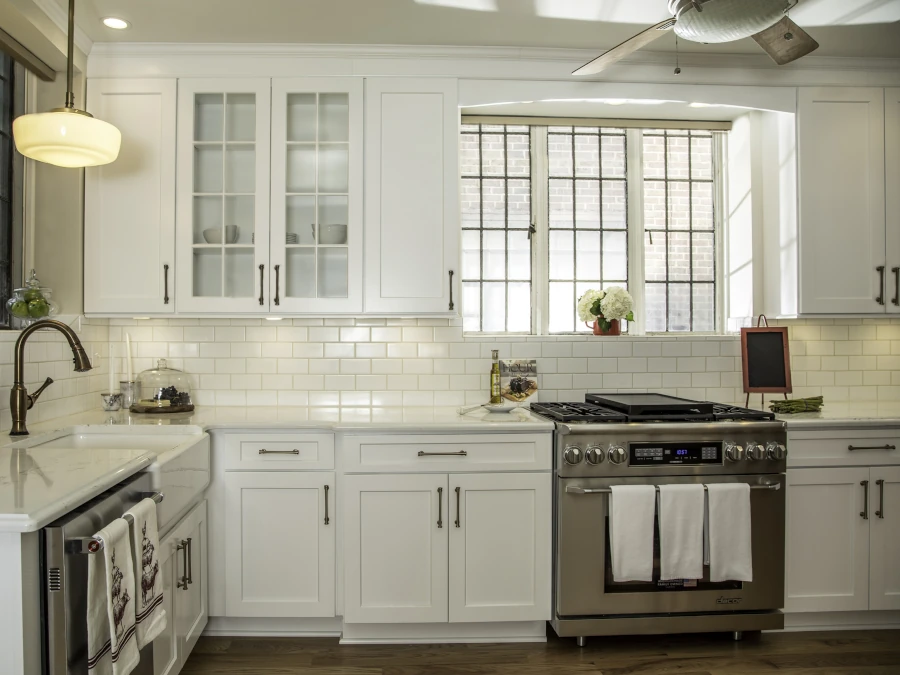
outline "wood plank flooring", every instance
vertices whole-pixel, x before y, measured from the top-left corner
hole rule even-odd
[[[183,670],[184,675],[420,675],[703,675],[900,675],[900,630],[751,634],[742,642],[733,642],[730,634],[589,638],[587,648],[577,649],[574,639],[558,639],[550,629],[547,643],[470,645],[339,645],[337,638],[201,638]]]

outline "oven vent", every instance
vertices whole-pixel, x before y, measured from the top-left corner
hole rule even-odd
[[[48,571],[48,590],[51,592],[57,592],[61,591],[61,574],[59,568],[50,568]]]

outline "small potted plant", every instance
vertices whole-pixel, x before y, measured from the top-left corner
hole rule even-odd
[[[593,327],[593,335],[601,335],[616,336],[621,334],[620,320],[634,321],[633,308],[633,298],[623,287],[613,286],[605,290],[589,290],[578,300],[577,307],[578,317],[589,327]]]

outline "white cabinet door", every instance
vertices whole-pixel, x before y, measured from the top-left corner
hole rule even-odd
[[[363,82],[361,78],[315,78],[273,79],[272,88],[272,145],[270,291],[272,312],[350,312],[362,312],[363,190]]]
[[[881,282],[882,274],[887,277],[885,254],[885,153],[884,90],[879,88],[800,88],[798,106],[800,300],[800,313],[846,314],[884,312],[886,290]]]
[[[114,163],[85,169],[84,307],[87,314],[161,314],[174,312],[175,218],[175,171],[176,79],[139,79],[133,80],[93,79],[88,82],[87,106],[97,117],[118,127],[122,134],[120,154]]]
[[[166,614],[166,627],[160,635],[152,642],[154,675],[175,675],[179,672],[181,665],[179,658],[176,624],[175,598],[177,593],[176,580],[180,572],[176,568],[176,551],[179,541],[176,536],[177,532],[167,536],[164,540],[160,541],[159,561],[163,584],[163,607]]]
[[[176,262],[178,281],[176,294],[179,313],[266,313],[269,309],[268,287],[270,160],[270,79],[180,79],[178,86],[178,118],[176,212]]]
[[[542,621],[550,619],[551,567],[551,474],[450,474],[451,513],[447,523],[450,529],[449,586],[449,621],[456,622],[519,621]]]
[[[871,543],[870,556],[870,610],[900,610],[900,467],[875,467],[870,470],[870,503],[869,510]]]
[[[181,664],[186,661],[207,623],[208,617],[207,576],[207,540],[206,501],[196,507],[184,518],[176,529],[176,537],[181,548],[176,552],[176,577],[187,575],[187,587],[178,587],[177,582],[174,603],[176,628]]]
[[[900,188],[900,115],[900,88],[887,88],[885,92],[885,141],[886,193],[886,226],[888,279],[886,295],[888,312],[900,313]]]
[[[457,84],[456,79],[375,78],[366,80],[366,86],[365,311],[377,313],[459,313],[459,175],[458,164],[459,120]]]
[[[230,472],[226,474],[225,552],[226,556],[226,615],[232,617],[333,617],[335,610],[335,571],[334,498],[335,476],[334,472]]]
[[[446,622],[448,618],[448,533],[452,520],[448,511],[447,474],[386,475],[347,475],[342,485],[344,510],[344,620],[349,623],[409,623]]]
[[[864,519],[866,489],[863,484],[869,480],[869,468],[790,469],[787,473],[786,518],[786,587],[785,610],[791,612],[866,610],[869,605],[869,520]]]

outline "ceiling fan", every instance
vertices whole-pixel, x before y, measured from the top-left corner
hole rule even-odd
[[[574,71],[572,75],[589,75],[598,73],[665,34],[673,28],[677,36],[686,40],[702,43],[722,43],[752,37],[779,66],[789,63],[817,49],[819,45],[813,38],[789,18],[787,14],[800,0],[668,0],[668,9],[672,17],[658,23],[636,35]]]

